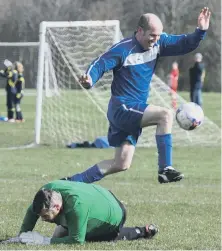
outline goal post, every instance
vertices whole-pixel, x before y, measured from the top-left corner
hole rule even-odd
[[[104,27],[112,27],[113,32],[112,33],[110,42],[106,49],[113,44],[118,42],[121,37],[119,20],[107,20],[105,21],[86,21],[64,22],[41,22],[39,30],[39,39],[40,43],[39,48],[39,55],[37,81],[37,98],[36,109],[35,132],[35,143],[40,145],[41,139],[42,115],[43,92],[45,88],[46,93],[46,97],[49,90],[49,79],[50,73],[53,78],[52,83],[53,81],[54,88],[58,88],[58,86],[55,82],[57,81],[54,72],[53,65],[50,48],[46,38],[47,34],[47,30],[51,37],[51,40],[56,44],[58,52],[61,56],[63,61],[69,69],[72,74],[73,78],[78,82],[78,77],[83,73],[73,61],[71,67],[66,57],[62,51],[58,43],[54,37],[50,29],[71,30],[72,28],[75,29],[79,27],[87,27],[89,31],[91,27],[102,31],[100,33],[102,34]],[[74,33],[70,32],[69,37],[73,37],[71,38],[75,40]],[[97,106],[95,101],[92,100],[100,111],[102,110]],[[75,67],[75,71],[71,68]],[[45,80],[45,86],[43,85]]]
[[[37,92],[36,107],[36,111],[35,130],[35,142],[36,144],[40,144],[40,135],[41,129],[42,111],[43,87],[44,67],[44,62],[45,46],[46,26],[46,22],[41,22],[39,32],[39,41],[40,43],[39,48],[38,63],[37,82]]]
[[[39,41],[40,39],[37,84],[37,98],[35,128],[35,143],[38,144],[44,143],[64,146],[66,144],[73,142],[94,141],[98,136],[107,136],[108,124],[106,116],[107,109],[110,96],[110,88],[112,81],[112,72],[105,73],[92,89],[88,90],[83,89],[79,83],[78,79],[86,70],[90,63],[106,51],[114,44],[118,42],[123,38],[120,29],[120,24],[118,20],[107,20],[105,21],[87,21],[65,22],[42,22],[40,25]],[[220,144],[220,129],[211,121],[205,116],[204,124],[199,128],[193,131],[183,131],[174,120],[172,133],[174,145],[180,146],[193,145],[207,145],[211,146]],[[172,106],[172,92],[169,87],[160,79],[154,74],[150,88],[150,92],[149,103],[170,108],[175,115],[175,110]],[[138,145],[143,147],[156,146],[155,137],[155,127],[143,128],[143,133],[139,140]],[[187,102],[175,92],[173,95],[177,100],[177,105]]]

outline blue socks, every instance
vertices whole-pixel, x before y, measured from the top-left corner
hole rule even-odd
[[[156,140],[158,152],[158,161],[159,171],[163,170],[164,168],[168,166],[172,166],[172,135],[170,134],[167,134],[163,135],[156,135]]]
[[[94,165],[85,171],[81,173],[76,174],[70,177],[69,176],[70,181],[74,181],[88,183],[93,183],[93,182],[101,180],[104,176],[99,169],[97,165]]]
[[[170,134],[167,134],[163,135],[156,135],[156,140],[158,152],[158,161],[159,171],[163,170],[164,168],[168,166],[172,166],[172,135]],[[99,168],[96,164],[85,171],[81,173],[76,174],[70,177],[69,178],[70,181],[74,181],[88,183],[93,183],[93,182],[101,180],[104,176],[99,169]]]

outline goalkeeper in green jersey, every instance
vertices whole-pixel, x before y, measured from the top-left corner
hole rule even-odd
[[[141,238],[145,238],[150,239],[158,232],[158,228],[153,224],[148,225],[141,227],[123,227],[126,219],[126,211],[122,203],[108,190],[98,185],[69,181],[57,180],[43,186],[36,194],[32,203],[28,209],[24,219],[18,236],[2,242],[3,244],[12,243],[39,244],[45,245],[50,244],[72,244],[76,243],[81,244],[87,241],[106,241],[129,240],[135,240]],[[52,237],[46,237],[36,232],[32,232],[39,217],[48,222],[57,224],[54,233]]]

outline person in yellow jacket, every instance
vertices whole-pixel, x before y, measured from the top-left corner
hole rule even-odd
[[[24,68],[21,62],[15,62],[15,69],[17,70],[18,74],[18,78],[15,85],[15,93],[14,102],[16,113],[16,122],[24,122],[24,120],[20,105],[21,104],[21,100],[23,96],[23,91],[25,84],[25,80],[23,74]]]
[[[6,59],[4,62],[5,68],[4,70],[0,70],[0,76],[6,78],[6,84],[5,88],[6,92],[6,101],[7,111],[8,121],[11,122],[15,122],[14,117],[14,109],[15,91],[16,93],[15,85],[17,81],[18,77],[18,73],[16,69],[15,71],[13,64],[10,61]]]

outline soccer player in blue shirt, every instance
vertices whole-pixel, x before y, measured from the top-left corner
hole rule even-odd
[[[196,49],[205,35],[206,31],[209,27],[211,13],[206,6],[201,11],[198,17],[198,26],[192,34],[174,35],[167,34],[163,32],[163,26],[161,20],[155,15],[151,13],[143,14],[139,20],[137,29],[135,33],[132,37],[124,39],[113,46],[106,52],[91,63],[85,75],[80,78],[80,82],[83,87],[87,89],[93,87],[98,80],[102,77],[105,71],[113,70],[113,79],[111,87],[111,97],[109,102],[107,115],[109,122],[108,138],[110,145],[116,148],[114,159],[104,160],[91,167],[82,173],[75,174],[71,177],[63,178],[68,180],[90,183],[102,179],[104,176],[129,169],[133,158],[137,141],[144,127],[156,125],[156,141],[158,152],[158,182],[163,183],[174,182],[182,179],[184,175],[172,167],[172,137],[171,133],[173,120],[173,114],[169,109],[162,107],[149,104],[146,103],[149,96],[149,89],[152,76],[159,57],[183,55]]]

